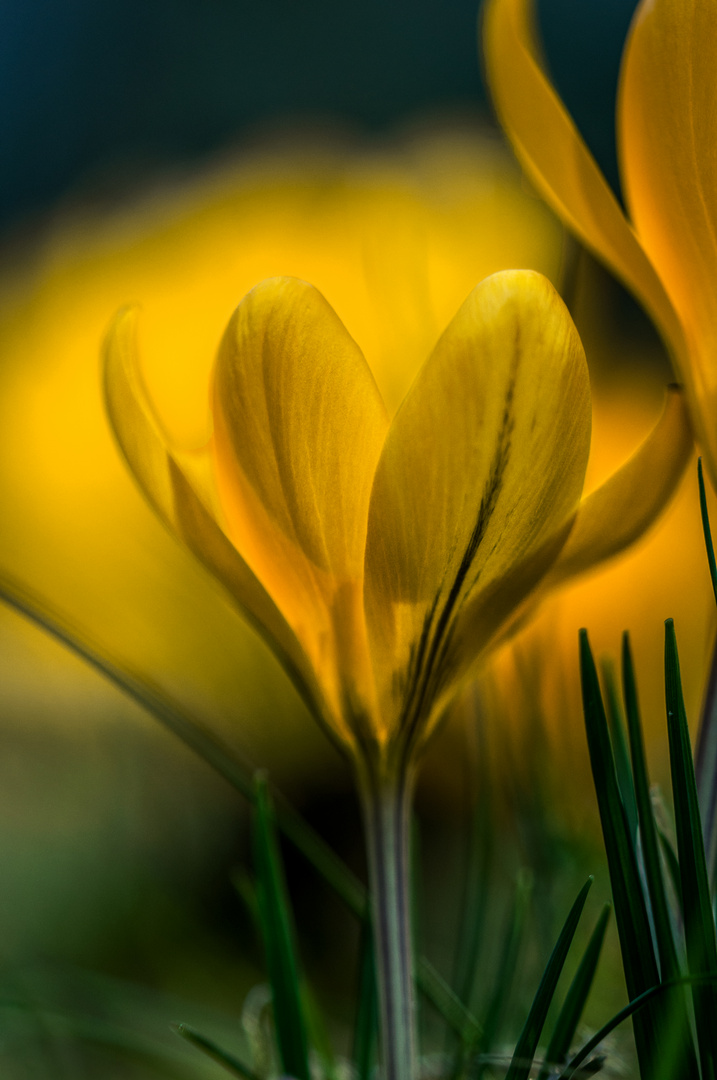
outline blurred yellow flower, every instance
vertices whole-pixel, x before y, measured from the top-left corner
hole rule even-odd
[[[713,54],[717,36],[717,6],[697,0],[643,0],[638,6],[623,56],[619,92],[617,124],[622,184],[630,217],[626,216],[546,76],[535,38],[533,0],[489,0],[485,7],[484,38],[488,78],[497,113],[522,163],[538,189],[563,220],[631,288],[653,318],[670,349],[679,377],[684,383],[696,433],[706,458],[713,484],[717,485],[717,232],[717,111],[715,107]]]
[[[680,395],[673,394],[658,427],[630,463],[580,504],[590,441],[590,393],[584,352],[567,310],[548,280],[531,271],[503,271],[475,287],[426,359],[392,421],[362,353],[319,290],[294,278],[274,278],[257,285],[240,303],[221,342],[212,380],[213,432],[205,447],[185,454],[162,430],[142,382],[134,310],[119,313],[106,343],[106,387],[110,416],[124,454],[151,503],[173,530],[217,576],[274,647],[324,724],[374,776],[399,776],[427,739],[457,687],[542,580],[558,583],[626,545],[658,512],[680,476],[692,446]]]

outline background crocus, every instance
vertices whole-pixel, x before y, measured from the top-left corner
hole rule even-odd
[[[536,40],[532,0],[488,0],[484,15],[484,42],[488,79],[498,116],[530,178],[560,217],[633,291],[654,320],[668,346],[679,377],[686,389],[693,423],[715,485],[717,481],[717,373],[715,369],[716,277],[714,145],[717,127],[710,43],[717,43],[717,13],[712,5],[692,0],[646,0],[638,5],[624,52],[620,80],[617,122],[621,176],[627,213],[621,207],[548,79]]]

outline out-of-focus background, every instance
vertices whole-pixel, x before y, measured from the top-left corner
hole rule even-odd
[[[120,304],[139,301],[146,377],[167,427],[188,442],[202,439],[208,374],[216,344],[234,306],[257,279],[284,272],[308,278],[323,290],[371,361],[391,409],[470,287],[494,269],[529,265],[570,286],[572,310],[588,351],[595,399],[591,486],[625,459],[656,419],[669,369],[661,345],[632,301],[589,256],[574,249],[519,175],[494,125],[481,77],[475,0],[371,0],[359,5],[313,0],[60,3],[15,0],[3,5],[0,41],[0,424],[1,566],[28,585],[119,662],[148,676],[241,753],[262,766],[362,875],[360,822],[347,768],[312,723],[277,664],[200,567],[165,534],[129,479],[106,427],[99,384],[99,349],[108,321]],[[3,1075],[15,1077],[220,1075],[168,1031],[168,1020],[187,1020],[242,1048],[260,999],[250,996],[247,1025],[236,1032],[247,993],[265,978],[254,928],[231,879],[247,863],[247,806],[210,769],[92,671],[15,614],[0,610],[0,1059]],[[448,971],[471,805],[476,788],[491,783],[491,831],[507,838],[496,855],[497,910],[519,865],[529,865],[544,896],[566,896],[601,859],[577,694],[576,628],[587,624],[598,652],[618,650],[621,629],[633,629],[651,761],[658,780],[667,777],[660,674],[662,619],[676,617],[691,721],[696,721],[713,628],[693,469],[664,521],[630,555],[549,602],[540,618],[464,703],[427,756],[418,802],[422,870],[421,947]],[[538,6],[545,49],[556,84],[618,194],[613,121],[619,57],[635,0],[544,0]],[[356,956],[355,927],[313,874],[287,849],[288,869],[309,970],[345,1048]],[[553,927],[537,918],[536,928],[547,942]],[[608,895],[604,871],[595,891]]]

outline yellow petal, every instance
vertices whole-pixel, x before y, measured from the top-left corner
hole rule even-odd
[[[711,459],[713,478],[717,472],[717,432],[714,422],[717,394],[717,158],[717,98],[715,94],[715,46],[717,42],[717,4],[695,0],[665,0],[639,6],[624,55],[618,108],[621,161],[628,205],[643,247],[654,264],[684,326],[690,349],[690,369],[681,372],[698,402],[699,420]]]
[[[367,659],[362,610],[362,583],[369,496],[375,468],[388,425],[385,407],[364,357],[333,310],[315,288],[297,279],[275,278],[257,285],[238,306],[220,347],[214,381],[215,452],[218,484],[231,538],[289,620],[325,684],[333,687],[336,705],[356,688],[344,685],[364,682]]]
[[[205,466],[198,455],[185,455],[171,448],[147,397],[139,369],[136,328],[137,311],[124,308],[115,318],[107,334],[104,349],[105,392],[109,417],[121,449],[144,494],[165,523],[193,552],[225,586],[242,611],[265,638],[314,710],[322,711],[321,695],[312,672],[293,632],[268,594],[223,532],[212,511],[209,488],[206,484],[201,496],[197,493],[199,475]]]
[[[392,423],[378,466],[371,500],[366,558],[366,610],[378,684],[383,690],[382,712],[390,727],[406,730],[422,725],[445,676],[444,661],[456,620],[517,568],[532,565],[522,577],[517,603],[545,571],[567,535],[565,523],[575,509],[583,484],[590,439],[590,401],[587,369],[581,343],[563,303],[547,280],[530,271],[510,271],[489,277],[472,292],[436,346]],[[473,658],[482,643],[473,640],[467,653]]]
[[[677,387],[670,387],[662,414],[652,431],[628,461],[603,484],[582,501],[570,537],[544,581],[540,592],[584,571],[625,549],[647,530],[673,495],[693,452],[692,432],[683,393]]]
[[[531,0],[488,0],[484,10],[484,44],[488,81],[498,117],[531,181],[559,216],[637,294],[677,356],[684,357],[684,343],[681,329],[663,286],[608,185],[541,66],[533,26],[534,11]]]

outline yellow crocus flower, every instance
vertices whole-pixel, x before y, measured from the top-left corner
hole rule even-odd
[[[561,228],[539,200],[526,192],[519,173],[498,140],[464,128],[423,133],[379,147],[354,147],[335,137],[273,144],[115,207],[78,206],[57,216],[35,245],[13,255],[0,270],[0,494],[4,523],[0,538],[0,565],[29,585],[120,662],[153,678],[222,737],[268,767],[277,781],[325,771],[334,760],[331,748],[306,725],[305,713],[271,655],[194,560],[167,536],[138,494],[111,438],[97,378],[97,348],[120,301],[141,299],[144,376],[163,423],[182,445],[206,441],[206,388],[217,345],[229,315],[242,295],[261,279],[285,273],[316,284],[365,353],[390,412],[404,395],[416,369],[475,282],[499,269],[526,265],[557,279]],[[57,700],[41,696],[43,682],[15,663],[7,674],[23,717],[58,723]],[[64,723],[85,726],[100,708],[94,700],[88,708],[67,707]],[[18,633],[11,616],[0,611],[0,637],[13,641]],[[77,691],[73,667],[64,666],[68,702]]]
[[[213,434],[203,449],[183,452],[166,434],[145,389],[139,366],[135,310],[121,311],[111,327],[106,346],[106,390],[110,417],[126,459],[150,501],[166,522],[223,583],[277,653],[326,729],[351,752],[362,776],[399,777],[415,757],[466,674],[523,609],[540,582],[554,584],[624,547],[654,516],[672,489],[689,454],[690,442],[680,394],[672,394],[661,422],[631,462],[580,504],[590,439],[590,395],[585,355],[567,310],[548,280],[530,271],[506,271],[490,277],[474,289],[441,337],[391,420],[362,352],[320,292],[299,279],[277,277],[258,284],[240,303],[221,342],[212,379]]]
[[[537,44],[532,0],[487,0],[484,17],[484,42],[488,80],[498,116],[530,178],[555,211],[637,296],[660,330],[687,394],[693,425],[709,467],[713,484],[717,484],[717,160],[714,149],[717,138],[717,101],[714,90],[714,47],[717,42],[717,6],[697,0],[644,0],[638,5],[623,55],[617,109],[617,133],[622,185],[628,212],[626,216],[547,77]]]

